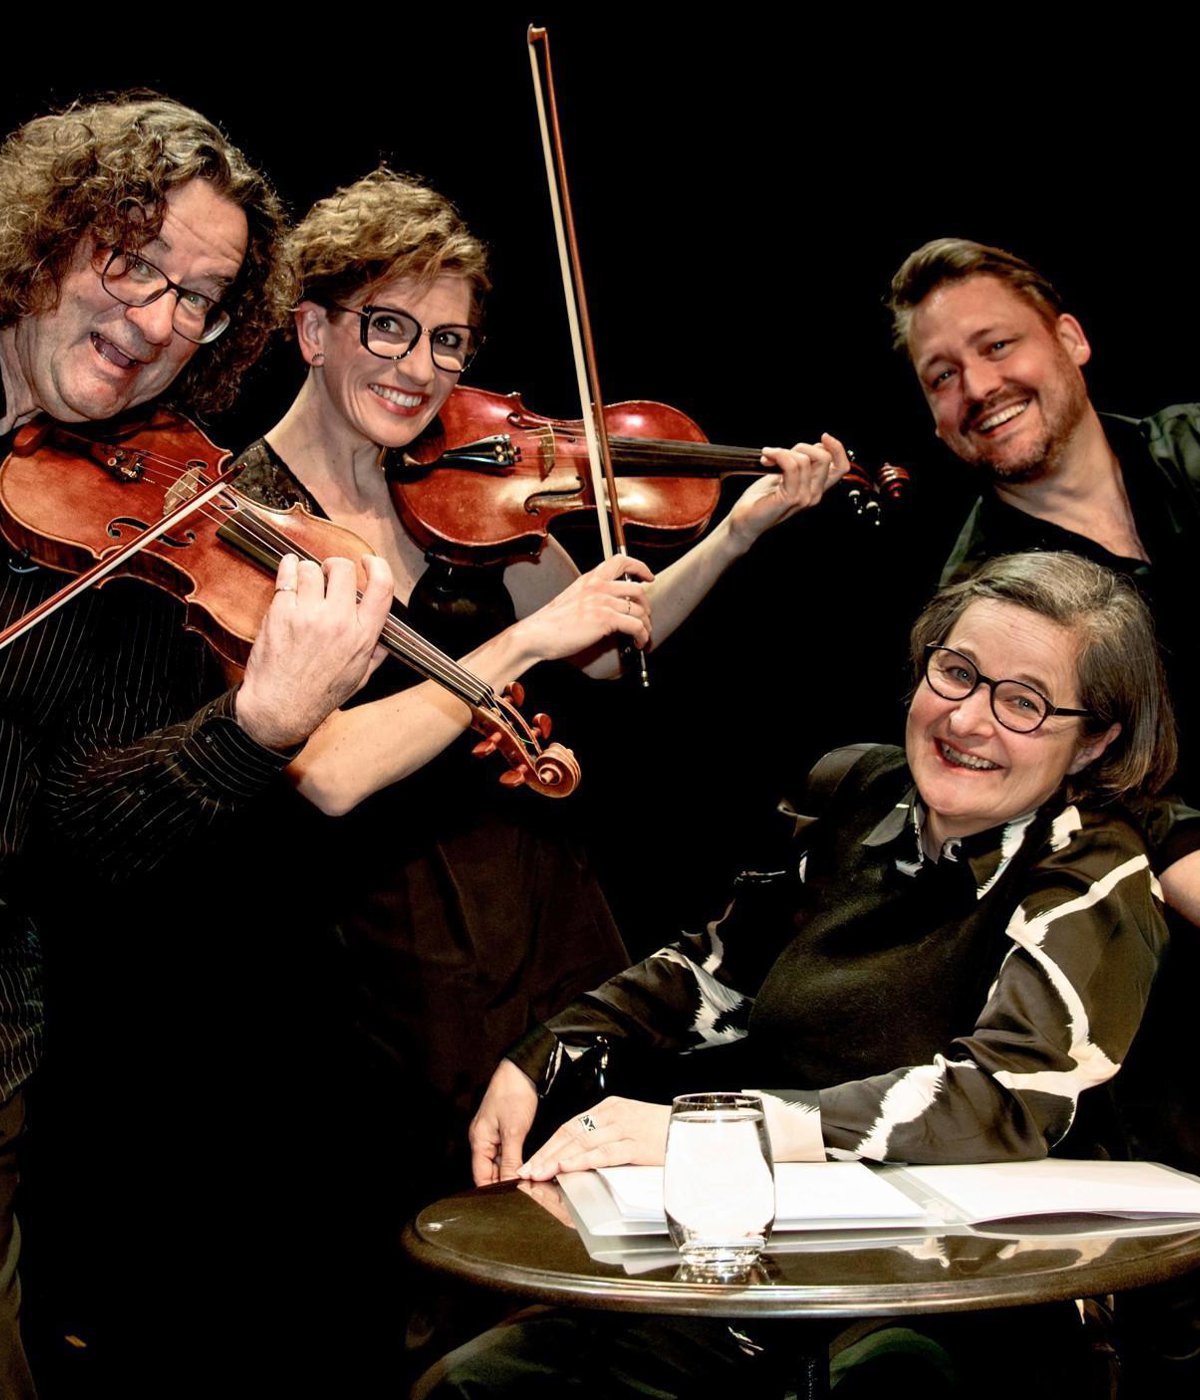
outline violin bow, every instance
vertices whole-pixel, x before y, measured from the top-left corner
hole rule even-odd
[[[581,403],[588,410],[582,414],[603,553],[606,560],[616,552],[627,553],[598,371],[567,178],[555,94],[548,31],[543,27],[530,25],[527,32],[527,42],[574,361]],[[623,669],[645,688],[650,683],[645,654],[627,641],[620,646]],[[539,51],[545,68],[544,86]]]

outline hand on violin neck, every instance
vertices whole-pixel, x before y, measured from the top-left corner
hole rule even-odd
[[[651,645],[651,615],[647,587],[655,575],[642,561],[616,554],[587,573],[578,577],[562,592],[509,629],[526,667],[539,661],[569,658],[594,675],[617,674],[616,652],[609,639],[627,635],[639,649]]]
[[[726,519],[659,575],[650,592],[655,617],[658,646],[685,620],[725,572],[767,530],[792,515],[821,501],[823,494],[849,470],[849,458],[841,443],[826,434],[819,444],[797,444],[793,449],[767,448],[762,454],[762,463],[778,469],[756,479],[734,505]]]
[[[348,559],[332,557],[322,565],[287,554],[279,565],[275,593],[251,652],[236,703],[238,724],[259,744],[280,751],[301,743],[361,686],[385,653],[377,645],[393,596],[392,573],[385,560],[372,554],[362,557],[365,581],[360,598],[356,565]]]
[[[727,519],[731,541],[744,553],[767,530],[796,514],[818,504],[829,489],[842,479],[850,469],[850,460],[844,445],[830,434],[824,434],[818,443],[797,443],[791,449],[765,448],[761,460],[765,466],[777,469],[753,482],[734,506]]]

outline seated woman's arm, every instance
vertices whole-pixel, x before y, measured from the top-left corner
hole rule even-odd
[[[1079,1094],[1115,1075],[1136,1033],[1166,937],[1149,864],[1130,828],[1120,822],[1082,817],[1069,807],[1054,826],[1047,855],[1039,861],[1006,930],[1011,944],[974,1029],[925,1063],[820,1090],[793,1091],[764,1088],[774,1153],[779,1160],[819,1160],[828,1157],[920,1162],[967,1162],[1043,1157],[1069,1130]],[[566,1123],[520,1171],[535,1179],[600,1165],[661,1160],[668,1110],[609,1099],[592,1110],[590,1129],[577,1120]]]
[[[791,934],[798,882],[796,875],[781,871],[768,874],[742,874],[735,885],[735,896],[724,915],[698,934],[686,935],[615,977],[527,1035],[498,1066],[469,1132],[476,1184],[514,1177],[523,1159],[523,1145],[539,1101],[599,1034],[656,1050],[685,1052],[740,1039],[746,1034],[754,993]]]

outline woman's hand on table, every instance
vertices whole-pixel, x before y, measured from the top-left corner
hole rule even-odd
[[[525,1139],[536,1115],[538,1100],[536,1088],[530,1078],[511,1061],[506,1059],[501,1061],[493,1075],[479,1109],[468,1130],[474,1183],[480,1186],[516,1177],[521,1164]]]
[[[670,1115],[670,1106],[610,1096],[587,1111],[566,1121],[518,1171],[517,1176],[529,1180],[550,1180],[559,1173],[626,1164],[661,1165],[664,1159],[667,1131]]]

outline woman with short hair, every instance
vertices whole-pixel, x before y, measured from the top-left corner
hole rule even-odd
[[[883,1162],[979,1162],[1042,1157],[1069,1137],[1080,1097],[1115,1077],[1136,1033],[1166,940],[1158,893],[1139,834],[1118,801],[1161,788],[1175,767],[1174,723],[1149,615],[1128,581],[1067,553],[998,558],[934,598],[911,633],[914,677],[904,751],[869,745],[827,756],[814,770],[819,819],[804,832],[784,870],[744,876],[724,917],[619,975],[550,1019],[502,1061],[471,1129],[476,1180],[551,1178],[559,1172],[663,1159],[669,1106],[610,1097],[566,1121],[520,1166],[521,1146],[542,1092],[571,1073],[574,1057],[600,1033],[623,1052],[626,1079],[644,1059],[675,1051],[675,1090],[754,1086],[762,1093],[776,1160],[864,1159]],[[473,1374],[480,1393],[537,1394],[537,1338],[561,1327],[515,1329],[448,1367],[453,1386]],[[870,664],[849,642],[811,664],[811,679],[836,707],[839,695],[872,683]],[[714,1334],[719,1360],[691,1339],[697,1369],[654,1393],[691,1394],[726,1363],[737,1371],[736,1349]],[[1085,1135],[1070,1154],[1093,1155],[1104,1145]],[[579,1341],[580,1365],[596,1371],[597,1352]],[[603,1370],[597,1394],[627,1393]]]

